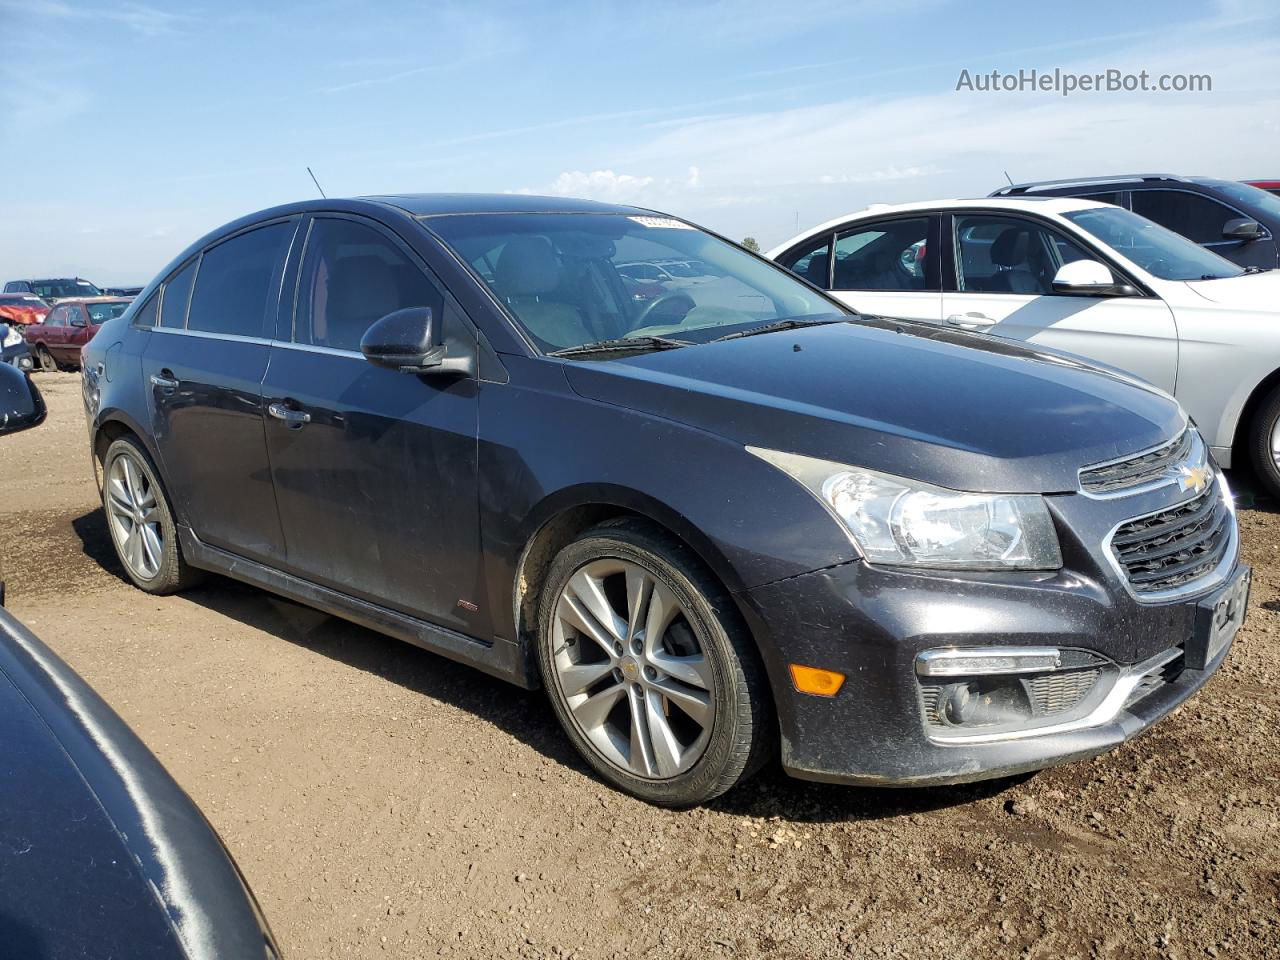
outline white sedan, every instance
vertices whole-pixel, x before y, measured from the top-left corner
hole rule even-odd
[[[1280,496],[1280,272],[1242,268],[1139,215],[1108,204],[1070,198],[989,198],[875,206],[817,226],[770,251],[767,255],[863,313],[914,320],[1019,339],[1091,358],[1136,374],[1176,396],[1225,468],[1250,458],[1270,491]]]

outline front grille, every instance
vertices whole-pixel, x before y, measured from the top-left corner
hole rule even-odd
[[[1026,682],[1035,716],[1048,716],[1072,709],[1086,697],[1097,682],[1101,670],[1094,668],[1082,670],[1057,672],[1035,676]]]
[[[1194,498],[1168,510],[1129,521],[1117,528],[1110,541],[1110,550],[1124,572],[1133,591],[1139,595],[1156,593],[1181,588],[1211,574],[1223,559],[1231,541],[1232,518],[1216,480],[1203,492]]]
[[[1167,479],[1171,468],[1186,461],[1190,456],[1194,446],[1192,429],[1186,429],[1179,437],[1155,449],[1131,458],[1080,470],[1080,481],[1082,489],[1087,493],[1095,495],[1113,495]]]

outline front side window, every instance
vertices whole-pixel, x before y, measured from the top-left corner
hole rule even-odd
[[[1083,259],[1093,259],[1082,247],[1064,235],[1041,224],[1024,219],[989,215],[958,215],[954,218],[958,290],[965,292],[996,293],[1028,295],[1053,295],[1053,277],[1063,264]]]
[[[928,216],[861,225],[836,237],[832,289],[839,290],[899,291],[927,291],[926,268],[927,242],[929,222]]]
[[[1223,227],[1230,220],[1240,216],[1234,210],[1205,196],[1181,191],[1156,189],[1133,192],[1133,211],[1199,244],[1223,242]]]
[[[1169,230],[1146,218],[1130,211],[1108,207],[1067,212],[1062,217],[1158,279],[1174,281],[1208,280],[1243,275],[1243,269],[1181,235]]]
[[[443,305],[442,293],[393,241],[374,228],[348,219],[315,218],[309,234],[300,280],[294,342],[358,352],[362,335],[373,322],[392,312],[411,307],[430,307],[438,323]]]
[[[830,254],[832,238],[830,234],[823,234],[815,238],[812,238],[800,247],[788,252],[779,262],[796,274],[823,289],[830,289]]]
[[[1250,211],[1256,211],[1267,217],[1280,219],[1280,195],[1273,191],[1264,190],[1250,184],[1231,181],[1203,179],[1197,182],[1213,188],[1230,201]]]
[[[538,213],[429,217],[425,222],[468,263],[542,350],[555,351],[611,339],[661,336],[696,343],[778,320],[849,313],[777,267],[677,219],[654,215],[575,213]],[[659,283],[660,290],[639,298],[623,279],[622,266],[674,262],[699,263],[706,272],[697,283]]]
[[[160,325],[165,328],[182,329],[186,323],[186,316],[198,262],[198,258],[191,261],[165,282],[162,307],[160,314]]]
[[[191,298],[187,329],[237,336],[263,337],[268,307],[272,304],[272,281],[277,281],[294,227],[293,222],[280,222],[239,234],[205,251]]]

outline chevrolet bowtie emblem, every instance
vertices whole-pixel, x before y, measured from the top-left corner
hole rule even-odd
[[[1175,476],[1181,491],[1199,493],[1209,486],[1212,476],[1209,468],[1204,465],[1193,466],[1183,465],[1177,468]]]

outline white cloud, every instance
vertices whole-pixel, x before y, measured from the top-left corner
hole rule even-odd
[[[182,25],[192,23],[193,17],[136,2],[127,2],[110,5],[75,5],[57,0],[0,0],[0,8],[24,17],[103,22],[119,24],[145,36],[155,36],[173,32]]]

